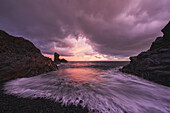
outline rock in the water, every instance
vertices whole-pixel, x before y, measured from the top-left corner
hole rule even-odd
[[[134,57],[130,57],[130,64],[127,65],[122,68],[121,71],[139,76],[139,77],[143,77],[145,79],[150,80],[163,85],[170,86],[170,22],[163,28],[162,33],[163,31],[164,35],[163,37],[158,37],[152,44],[149,50],[145,52],[140,53],[139,55]]]
[[[0,81],[4,80],[8,80],[20,77],[29,77],[41,74],[47,72],[53,71],[57,69],[57,65],[49,58],[43,56],[38,48],[35,47],[34,44],[29,41],[25,39],[20,37],[16,37],[12,36],[1,30],[0,31]]]
[[[61,56],[59,54],[55,52],[54,55],[54,62],[58,64],[63,63],[67,63],[68,61],[64,59],[60,59],[59,57]]]
[[[69,62],[63,58],[64,59],[60,59],[60,62],[65,63]]]
[[[54,61],[55,63],[59,63],[60,61],[59,57],[60,55],[59,54],[55,52],[54,55]]]

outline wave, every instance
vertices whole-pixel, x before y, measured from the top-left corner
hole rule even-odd
[[[4,90],[6,94],[11,94],[26,98],[35,98],[40,97],[50,99],[55,101],[60,102],[64,105],[68,105],[72,104],[76,105],[80,105],[83,107],[87,107],[90,111],[108,113],[121,113],[125,112],[132,113],[170,113],[170,88],[165,86],[159,85],[142,79],[132,75],[119,72],[117,68],[115,69],[108,70],[105,72],[100,72],[92,70],[91,71],[87,69],[79,70],[76,68],[71,69],[62,69],[58,71],[51,72],[37,76],[28,78],[22,78],[14,80],[7,82],[4,86]]]

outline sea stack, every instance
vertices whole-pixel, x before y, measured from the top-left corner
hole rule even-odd
[[[0,31],[0,81],[13,79],[21,77],[29,77],[41,74],[47,72],[54,71],[57,69],[57,65],[49,58],[43,56],[38,48],[35,47],[33,43],[21,37],[16,37],[12,36],[1,30]]]
[[[58,58],[61,56],[59,54],[55,52],[54,55],[54,62],[58,64],[63,63],[67,63],[68,61],[63,58],[63,59]]]
[[[59,62],[60,62],[59,56],[61,56],[59,54],[55,52],[54,55],[54,62],[58,63]]]
[[[138,55],[133,57],[130,57],[130,64],[127,65],[122,68],[121,71],[124,72],[136,75],[143,78],[163,85],[170,86],[170,22],[162,29],[163,35],[164,33],[163,37],[158,37],[152,44],[149,50],[144,52],[142,52]]]

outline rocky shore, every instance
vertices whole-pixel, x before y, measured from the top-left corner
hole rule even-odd
[[[47,72],[54,71],[57,69],[57,65],[49,58],[43,56],[38,48],[35,47],[33,43],[21,37],[16,37],[12,36],[1,30],[0,31],[0,81],[13,79],[21,77],[29,77],[41,74]]]
[[[141,77],[148,80],[153,81],[160,84],[165,85],[170,87],[170,22],[162,29],[163,35],[164,33],[163,37],[158,37],[152,44],[149,50],[144,52],[142,52],[138,55],[133,57],[130,57],[130,64],[127,65],[122,68],[121,71],[127,73],[133,74],[137,76]]]
[[[88,112],[87,108],[83,108],[80,106],[76,106],[72,105],[68,106],[63,106],[59,103],[57,103],[53,101],[41,98],[32,99],[28,98],[22,98],[12,95],[8,95],[3,93],[3,84],[9,80],[24,77],[30,77],[38,75],[44,73],[57,70],[57,63],[52,61],[51,59],[43,56],[38,48],[35,47],[33,43],[21,37],[16,37],[12,36],[1,30],[0,31],[0,113],[86,113]]]

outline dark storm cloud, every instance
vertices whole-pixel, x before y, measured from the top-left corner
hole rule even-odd
[[[163,27],[170,19],[170,1],[168,0],[114,0],[49,0],[0,0],[0,28],[5,30],[15,35],[23,36],[32,41],[40,48],[43,53],[51,54],[55,51],[55,47],[66,48],[70,48],[73,46],[63,40],[63,39],[69,35],[74,35],[79,32],[83,32],[85,36],[86,35],[94,49],[100,53],[109,55],[114,56],[124,57],[136,54],[141,51],[147,49],[155,38],[160,35],[160,31]],[[70,51],[59,51],[64,55],[72,55]]]
[[[137,53],[142,50],[146,50],[150,45],[153,40],[158,36],[160,35],[160,31],[170,18],[170,6],[169,8],[170,2],[165,0],[160,2],[161,1],[156,0],[144,1],[139,1],[141,0],[136,1],[134,0],[125,7],[123,11],[114,16],[113,15],[111,20],[107,20],[104,18],[91,18],[81,17],[80,22],[82,26],[85,33],[86,34],[90,35],[89,37],[91,41],[96,43],[98,45],[93,47],[101,53],[110,55],[125,56],[133,55]]]

